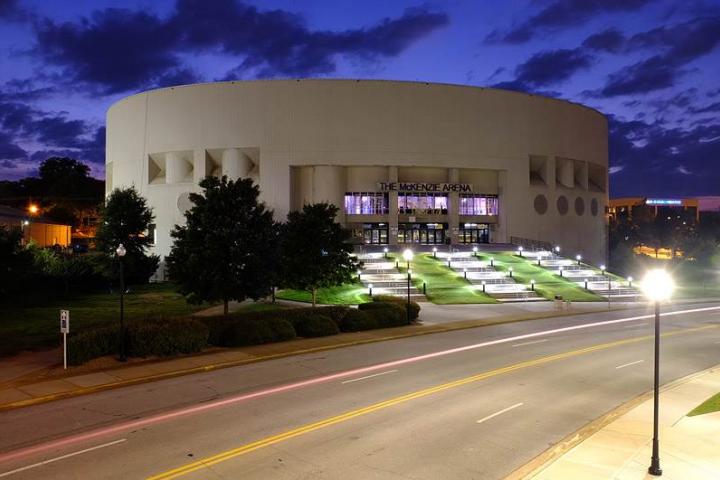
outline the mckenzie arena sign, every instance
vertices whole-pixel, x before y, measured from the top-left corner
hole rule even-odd
[[[379,182],[378,187],[379,191],[418,192],[472,192],[472,184],[452,183],[427,183],[405,182]]]

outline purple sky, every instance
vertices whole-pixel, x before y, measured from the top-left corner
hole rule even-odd
[[[424,2],[404,0],[255,0],[0,0],[0,179],[15,179],[34,174],[40,161],[52,155],[66,155],[88,162],[94,175],[103,176],[105,110],[118,98],[153,87],[227,79],[325,77],[415,80],[501,87],[554,96],[589,105],[608,115],[610,123],[611,195],[665,196],[720,195],[720,0],[510,0],[505,2],[466,0]]]

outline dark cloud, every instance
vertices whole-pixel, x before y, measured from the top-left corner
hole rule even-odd
[[[563,82],[579,71],[587,68],[592,64],[593,58],[579,49],[562,49],[542,52],[533,55],[528,60],[516,67],[515,72],[515,79],[494,84],[493,87],[511,90],[544,94],[549,93],[539,90],[545,87]],[[556,92],[552,92],[550,96],[560,96]]]
[[[698,114],[705,113],[720,112],[720,102],[716,102],[709,105],[702,107],[694,107],[690,109],[690,112],[693,113]]]
[[[34,52],[48,64],[60,67],[62,75],[68,83],[80,83],[95,86],[105,93],[116,93],[150,85],[168,71],[177,68],[180,62],[172,50],[177,45],[177,34],[163,21],[157,17],[144,12],[121,9],[106,9],[95,13],[77,23],[68,22],[57,24],[47,19],[36,24],[37,47]]]
[[[686,65],[714,50],[720,43],[720,13],[717,16],[697,19],[670,27],[662,27],[633,36],[629,42],[629,48],[661,48],[662,52],[611,74],[602,88],[592,94],[603,97],[611,97],[632,94],[641,94],[674,86],[679,78],[687,72]]]
[[[601,51],[612,53],[618,53],[623,47],[625,43],[625,37],[620,31],[614,28],[609,28],[592,36],[587,37],[582,46],[590,50]]]
[[[23,20],[27,18],[27,13],[24,9],[20,7],[20,2],[17,0],[0,0],[0,21],[4,20],[11,21],[19,21]]]
[[[27,152],[22,148],[14,143],[7,133],[0,131],[0,158],[3,162],[3,166],[8,167],[8,164],[12,164],[11,160],[21,159],[27,157]]]
[[[539,33],[577,26],[583,24],[598,14],[633,11],[639,9],[650,2],[650,0],[554,0],[536,14],[506,31],[495,30],[485,38],[487,43],[505,43],[516,44],[528,42]]]
[[[626,121],[609,115],[609,154],[611,166],[611,196],[627,196],[638,195],[661,196],[665,195],[686,196],[705,194],[717,194],[720,183],[720,125],[704,123],[689,129],[667,128],[660,122],[649,123],[638,120]]]
[[[48,20],[36,24],[37,45],[35,52],[45,61],[60,68],[64,77],[71,82],[90,85],[107,94],[158,86],[197,82],[201,77],[183,65],[179,52],[221,52],[239,60],[239,64],[230,71],[229,77],[244,77],[249,74],[258,77],[326,74],[336,71],[336,55],[366,60],[396,56],[416,41],[448,23],[447,15],[422,9],[409,9],[396,19],[385,19],[370,27],[336,32],[310,30],[300,16],[281,10],[260,11],[255,7],[236,0],[178,0],[175,9],[169,17],[161,18],[145,12],[122,9],[108,9],[97,12],[79,22],[55,23]]]

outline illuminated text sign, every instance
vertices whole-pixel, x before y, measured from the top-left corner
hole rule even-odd
[[[472,192],[472,185],[460,183],[436,183],[414,182],[378,182],[378,188],[380,191],[417,192]]]

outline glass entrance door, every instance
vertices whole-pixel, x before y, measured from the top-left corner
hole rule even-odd
[[[398,243],[409,244],[445,244],[445,232],[447,228],[447,224],[431,224],[407,223],[398,225]]]
[[[366,224],[363,228],[363,240],[365,244],[388,244],[388,228],[387,224]]]
[[[471,226],[466,226],[461,228],[459,237],[460,243],[467,244],[489,243],[489,226],[486,224],[474,224]]]

